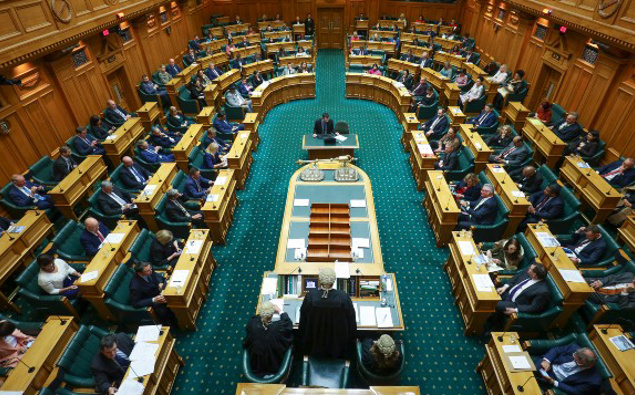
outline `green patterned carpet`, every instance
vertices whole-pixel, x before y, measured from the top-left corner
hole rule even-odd
[[[233,394],[242,377],[241,368],[244,325],[255,310],[263,272],[274,267],[289,178],[298,168],[295,161],[306,156],[301,147],[301,135],[311,130],[314,121],[326,110],[336,122],[342,120],[348,122],[351,132],[360,135],[359,165],[371,177],[386,271],[396,273],[399,287],[406,331],[396,336],[404,339],[406,346],[406,368],[401,380],[402,385],[420,385],[422,394],[484,394],[482,378],[473,371],[485,350],[478,340],[464,337],[462,322],[449,290],[449,282],[442,266],[447,256],[447,249],[437,249],[422,206],[423,196],[417,189],[400,142],[401,127],[394,113],[382,105],[366,101],[344,99],[344,59],[341,51],[320,51],[318,65],[317,99],[297,101],[273,108],[260,128],[261,144],[244,190],[238,193],[239,205],[225,246],[215,247],[213,253],[220,265],[213,274],[210,294],[198,318],[198,331],[181,336],[177,342],[177,351],[186,360],[175,385],[174,394]],[[352,377],[352,385],[360,381]]]

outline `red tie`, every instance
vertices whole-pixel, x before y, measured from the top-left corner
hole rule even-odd
[[[103,242],[104,241],[104,237],[102,235],[100,231],[97,231],[97,237],[99,238],[100,242]]]

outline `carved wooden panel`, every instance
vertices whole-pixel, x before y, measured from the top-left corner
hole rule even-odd
[[[52,22],[45,8],[45,3],[41,1],[30,1],[32,2],[23,3],[15,7],[15,11],[19,20],[20,21],[25,32],[30,33],[52,25]]]
[[[609,146],[614,147],[623,155],[632,157],[635,156],[635,135],[632,131],[632,126],[635,122],[635,82],[632,77],[620,83],[614,93],[608,95],[608,99],[603,111],[600,114],[596,127],[600,130],[601,138],[605,140]]]

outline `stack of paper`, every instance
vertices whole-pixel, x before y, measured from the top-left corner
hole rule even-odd
[[[119,387],[117,393],[128,395],[139,395],[143,394],[144,390],[144,385],[134,380],[128,379],[123,381]]]
[[[125,235],[124,233],[110,233],[104,240],[103,244],[120,244],[123,239]]]
[[[302,261],[306,259],[307,252],[307,248],[296,248],[294,251],[294,257],[297,261],[298,260]]]
[[[428,144],[417,144],[419,150],[421,154],[426,155],[433,155],[433,151],[430,145]]]
[[[367,238],[353,238],[352,241],[352,247],[353,249],[358,248],[369,248],[370,244],[370,240]]]
[[[150,342],[157,341],[159,338],[161,327],[160,325],[146,325],[144,326],[139,326],[135,338],[135,342]]]
[[[83,273],[80,278],[80,282],[87,282],[97,278],[99,273],[97,270],[93,270],[93,271]]]
[[[516,345],[503,345],[503,351],[506,353],[510,353],[521,352],[523,351],[520,346]]]
[[[309,205],[310,200],[308,199],[294,199],[294,206],[299,207],[308,207]]]
[[[366,201],[363,199],[351,199],[350,202],[350,207],[353,208],[362,208],[366,207]]]
[[[240,136],[241,139],[247,139],[249,135],[249,133],[241,133]]]
[[[159,343],[136,342],[134,347],[131,353],[130,352],[129,358],[131,361],[135,361],[154,358],[159,347]]]
[[[206,201],[210,202],[214,202],[218,201],[219,197],[219,195],[210,194],[206,196]]]
[[[493,172],[496,173],[505,173],[505,170],[501,167],[497,166],[493,166],[492,169]]]
[[[375,313],[376,311],[377,326],[380,328],[393,327],[392,315],[391,314],[391,309],[387,307],[383,308],[376,308]]]
[[[581,283],[586,283],[585,279],[582,277],[581,273],[577,270],[558,269],[558,270],[562,276],[562,277],[566,282]]]
[[[376,322],[375,307],[373,306],[361,306],[359,307],[360,313],[360,325],[363,326],[376,326]]]
[[[172,274],[170,278],[169,287],[179,288],[183,287],[188,276],[190,271],[188,270],[175,270]]]
[[[203,245],[204,241],[202,240],[192,240],[187,242],[185,247],[183,251],[184,254],[198,254],[200,251]]]
[[[144,195],[149,196],[153,194],[157,187],[157,185],[147,185],[144,189],[142,193]]]
[[[294,249],[299,248],[303,249],[306,248],[305,241],[305,239],[288,239],[287,246],[288,249]]]
[[[623,352],[635,348],[633,344],[626,336],[622,335],[618,335],[618,336],[611,337],[610,340],[618,349],[619,350]]]
[[[152,355],[140,360],[131,360],[129,372],[129,377],[131,378],[142,377],[153,373],[156,362],[156,358]]]
[[[268,277],[264,279],[262,289],[262,294],[265,295],[269,295],[278,293],[277,292],[278,280],[279,279],[275,278]]]
[[[513,197],[521,198],[526,196],[525,195],[522,191],[516,190],[512,190],[514,191],[511,191]]]
[[[556,247],[560,246],[560,244],[557,239],[550,234],[546,232],[536,232],[536,236],[540,244],[544,247]]]
[[[477,291],[484,292],[490,292],[494,286],[493,282],[492,282],[490,277],[489,274],[472,274],[472,275]]]
[[[458,244],[461,254],[466,256],[470,256],[475,255],[475,251],[473,245],[473,243],[469,241],[458,241]]]
[[[225,176],[218,176],[214,181],[214,185],[218,185],[221,186],[225,184],[227,177]]]
[[[350,278],[349,262],[340,262],[336,260],[334,269],[336,274],[336,278],[341,278],[346,279]]]
[[[508,356],[508,357],[510,361],[513,368],[513,369],[518,370],[531,370],[531,365],[529,361],[525,355],[520,355],[510,356],[512,355]]]
[[[348,140],[346,139],[348,138],[342,135],[338,135],[334,137],[336,138],[335,139],[341,142]]]

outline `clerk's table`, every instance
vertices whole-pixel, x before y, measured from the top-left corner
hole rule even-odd
[[[302,148],[307,151],[309,159],[328,159],[346,155],[353,157],[356,149],[359,149],[359,142],[357,134],[339,135],[341,136],[331,135],[328,136],[336,139],[335,144],[325,144],[325,138],[315,137],[311,134],[303,135],[303,144]]]

